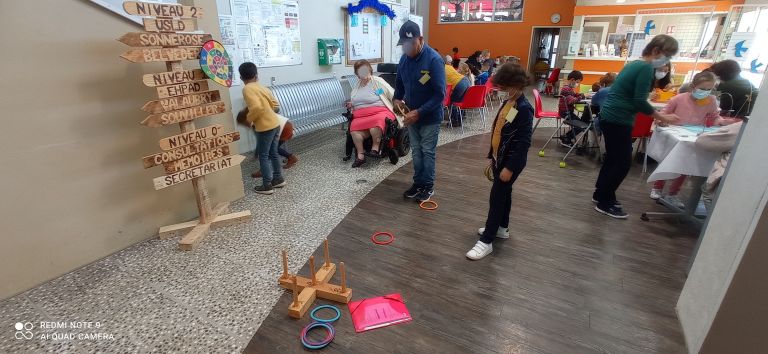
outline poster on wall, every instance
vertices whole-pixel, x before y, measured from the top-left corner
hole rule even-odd
[[[397,45],[399,38],[399,30],[402,25],[409,19],[409,11],[407,7],[403,6],[392,5],[391,8],[395,12],[396,16],[391,22],[391,37],[390,60],[391,62],[398,63],[402,55],[402,48]]]
[[[231,28],[233,28],[230,44],[224,43],[233,58],[236,67],[247,61],[253,62],[259,67],[269,67],[293,65],[298,65],[302,64],[299,12],[299,6],[297,0],[231,0],[231,7],[233,15]],[[238,77],[233,81],[233,85],[241,84]],[[222,39],[224,39],[224,30],[222,25]]]
[[[581,41],[583,32],[582,30],[571,30],[567,53],[570,56],[577,56],[581,45]]]
[[[351,66],[358,60],[365,59],[372,63],[379,63],[383,61],[383,56],[382,27],[379,13],[363,13],[354,14],[355,18],[346,14],[345,28],[346,60],[346,65]]]
[[[221,15],[223,16],[219,16],[219,21],[222,41],[221,42],[223,45],[228,46],[235,45],[235,29],[234,22],[232,16],[225,16]]]

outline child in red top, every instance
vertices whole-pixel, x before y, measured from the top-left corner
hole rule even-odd
[[[574,112],[575,104],[580,101],[586,97],[582,94],[578,93],[578,88],[583,79],[583,75],[580,71],[574,70],[567,75],[567,84],[561,88],[559,102],[559,115],[567,121],[581,120]],[[568,145],[573,144],[573,140],[584,130],[572,125],[572,129],[566,133],[560,138],[563,144]]]
[[[718,112],[720,112],[716,98],[710,94],[716,83],[716,79],[713,73],[704,71],[695,75],[691,84],[692,91],[676,95],[669,102],[662,112],[666,114],[676,114],[679,118],[678,125],[696,125],[700,126],[725,125],[731,122],[721,119]],[[684,207],[684,204],[677,196],[686,179],[687,175],[681,175],[679,178],[673,179],[668,189],[668,195],[665,199],[672,204],[680,208]],[[655,182],[649,196],[653,199],[657,199],[661,198],[663,190],[666,184],[666,180],[660,180]]]

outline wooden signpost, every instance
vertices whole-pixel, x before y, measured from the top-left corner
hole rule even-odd
[[[179,224],[161,227],[159,232],[161,239],[188,231],[179,243],[179,247],[184,250],[192,250],[205,237],[210,229],[245,222],[251,219],[250,210],[227,214],[229,203],[220,203],[211,208],[205,176],[240,164],[246,158],[241,155],[231,155],[230,144],[240,139],[237,131],[225,132],[223,125],[211,125],[197,130],[194,123],[198,119],[225,113],[227,109],[218,90],[213,90],[201,69],[183,69],[182,61],[199,59],[202,45],[213,38],[210,34],[188,33],[177,33],[195,31],[197,18],[202,18],[202,9],[198,7],[178,5],[127,1],[122,4],[127,13],[144,17],[144,29],[148,32],[134,32],[123,35],[118,41],[135,48],[127,51],[121,57],[133,63],[165,62],[168,71],[143,75],[142,81],[145,85],[156,89],[159,99],[147,102],[141,109],[151,114],[140,123],[150,127],[159,127],[178,123],[182,133],[161,139],[158,143],[162,151],[143,158],[144,168],[163,166],[166,175],[154,178],[153,183],[156,190],[191,181],[194,190],[200,219]]]

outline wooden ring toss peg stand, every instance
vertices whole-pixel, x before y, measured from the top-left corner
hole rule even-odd
[[[288,309],[289,316],[298,319],[302,318],[312,304],[318,297],[324,299],[346,304],[351,300],[352,290],[346,286],[346,275],[344,262],[339,263],[341,285],[336,285],[329,283],[336,270],[336,265],[330,262],[328,239],[324,240],[324,264],[316,271],[314,259],[314,255],[309,257],[310,274],[310,278],[306,278],[295,274],[290,274],[288,270],[288,264],[287,251],[282,250],[283,273],[279,279],[279,285],[284,288],[292,291],[293,295],[293,300]]]

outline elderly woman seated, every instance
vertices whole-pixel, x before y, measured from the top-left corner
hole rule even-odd
[[[372,138],[371,150],[367,155],[373,157],[381,157],[381,142],[387,119],[396,120],[392,101],[394,90],[388,83],[381,78],[372,75],[372,68],[369,62],[365,60],[357,60],[354,66],[355,73],[359,79],[359,84],[352,89],[351,101],[347,102],[347,108],[351,109],[353,117],[350,124],[350,131],[356,151],[356,157],[352,167],[356,168],[366,163],[364,142],[368,137]]]

